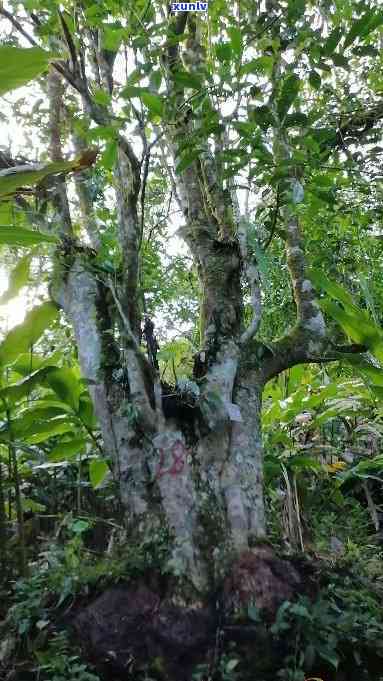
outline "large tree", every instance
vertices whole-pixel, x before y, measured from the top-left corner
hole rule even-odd
[[[212,561],[217,568],[247,551],[266,535],[262,474],[261,403],[265,383],[297,363],[329,361],[368,349],[361,343],[338,347],[329,332],[308,271],[306,249],[321,218],[328,220],[350,173],[365,182],[360,161],[378,135],[383,106],[373,98],[379,87],[379,53],[369,42],[382,23],[382,14],[367,3],[241,0],[232,4],[215,0],[205,12],[171,11],[165,2],[92,1],[59,3],[44,1],[12,3],[0,10],[2,27],[10,45],[31,43],[35,59],[39,47],[51,53],[49,72],[42,83],[47,159],[60,165],[69,150],[75,149],[79,174],[52,176],[39,185],[34,204],[18,190],[15,200],[28,209],[28,218],[35,228],[60,236],[49,291],[71,323],[83,377],[87,383],[102,434],[104,451],[111,459],[132,534],[139,538],[165,524],[172,546],[169,569],[187,578],[199,592],[207,590]],[[152,215],[147,192],[156,178],[160,184],[161,200],[180,212],[177,235],[185,240],[194,263],[181,254],[199,303],[199,346],[189,380],[175,384],[173,400],[161,378],[152,321],[156,314],[146,274],[154,252],[144,248],[158,227]],[[273,247],[285,274],[283,294],[265,253]],[[348,63],[355,65],[354,83],[361,89],[360,99],[350,93]],[[115,215],[113,246],[105,237],[109,211]],[[267,306],[280,295],[285,304],[284,314]],[[97,157],[90,140],[100,140],[96,166],[88,168]],[[345,187],[353,201],[355,187]],[[368,157],[373,172],[376,155]]]

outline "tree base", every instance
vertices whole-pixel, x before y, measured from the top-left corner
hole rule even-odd
[[[164,593],[149,585],[144,580],[134,583],[117,585],[110,588],[75,616],[73,625],[85,656],[90,660],[105,680],[128,679],[130,674],[137,679],[141,670],[150,669],[150,677],[175,681],[191,681],[196,666],[203,663],[209,668],[214,669],[223,642],[254,640],[255,628],[248,616],[248,607],[258,609],[266,620],[273,620],[277,610],[283,601],[292,600],[300,591],[302,582],[298,572],[291,563],[275,556],[271,547],[262,545],[242,554],[234,563],[221,591],[211,595],[211,602],[191,602],[190,597],[180,598],[180,590],[169,583]]]

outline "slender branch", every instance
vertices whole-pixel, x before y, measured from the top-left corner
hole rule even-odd
[[[280,191],[279,184],[277,190],[276,204],[274,212],[273,217],[272,225],[271,225],[269,237],[268,237],[263,246],[263,250],[267,250],[274,236],[279,212],[280,204]]]
[[[27,31],[26,32],[19,20],[1,6],[0,9],[0,15],[9,20],[12,24],[17,30],[31,45],[36,47],[40,47],[33,37],[29,35]]]

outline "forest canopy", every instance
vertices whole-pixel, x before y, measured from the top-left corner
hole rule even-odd
[[[9,0],[0,4],[0,293],[0,596],[0,672],[7,681],[96,681],[124,679],[180,681],[310,681],[382,681],[382,571],[383,297],[382,293],[383,5],[362,0],[212,0],[208,3],[169,3],[158,0]]]

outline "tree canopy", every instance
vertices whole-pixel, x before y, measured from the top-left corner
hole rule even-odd
[[[380,555],[382,458],[383,339],[382,252],[382,62],[383,10],[380,3],[354,0],[214,0],[187,8],[155,0],[14,1],[0,4],[0,223],[1,273],[9,279],[0,297],[0,556],[5,591],[20,576],[9,617],[17,636],[34,638],[35,628],[49,633],[37,647],[39,672],[56,679],[96,679],[77,656],[61,671],[50,666],[49,649],[62,665],[69,642],[50,633],[51,611],[41,596],[45,588],[57,596],[56,611],[111,573],[116,580],[145,578],[145,607],[156,602],[166,624],[164,664],[136,667],[124,650],[117,655],[116,674],[158,674],[154,678],[245,681],[248,650],[234,654],[219,641],[226,625],[233,639],[272,619],[276,640],[287,630],[297,641],[295,652],[288,647],[260,681],[278,677],[298,681],[341,668],[337,681],[354,678],[345,659],[354,639],[361,643],[354,660],[360,678],[381,680],[373,665],[383,654],[364,625],[371,616],[377,638],[383,629],[374,591],[368,591],[368,612],[358,613],[356,593],[367,595],[352,576],[345,593],[333,575],[326,584],[314,575],[319,600],[314,605],[302,572],[292,558],[300,551],[306,561],[337,561],[347,568],[367,549],[372,562]],[[191,608],[202,621],[191,626],[194,651],[196,630],[216,629],[216,650],[204,660],[193,656],[193,670],[168,661],[175,628],[170,601],[184,624]],[[30,517],[56,520],[46,529],[55,546],[34,551],[28,537]],[[91,537],[98,523],[113,529],[92,572]],[[95,614],[81,613],[79,623],[106,618],[101,600]],[[14,326],[13,314],[25,306],[25,320]],[[205,604],[215,599],[221,609],[213,615]],[[0,647],[0,665],[9,665],[9,654]],[[232,629],[247,615],[246,632]],[[131,659],[141,655],[134,638]],[[347,630],[347,618],[356,617],[357,625]],[[94,639],[86,645],[97,659]],[[25,605],[29,592],[36,609]],[[140,591],[129,591],[132,604]]]

